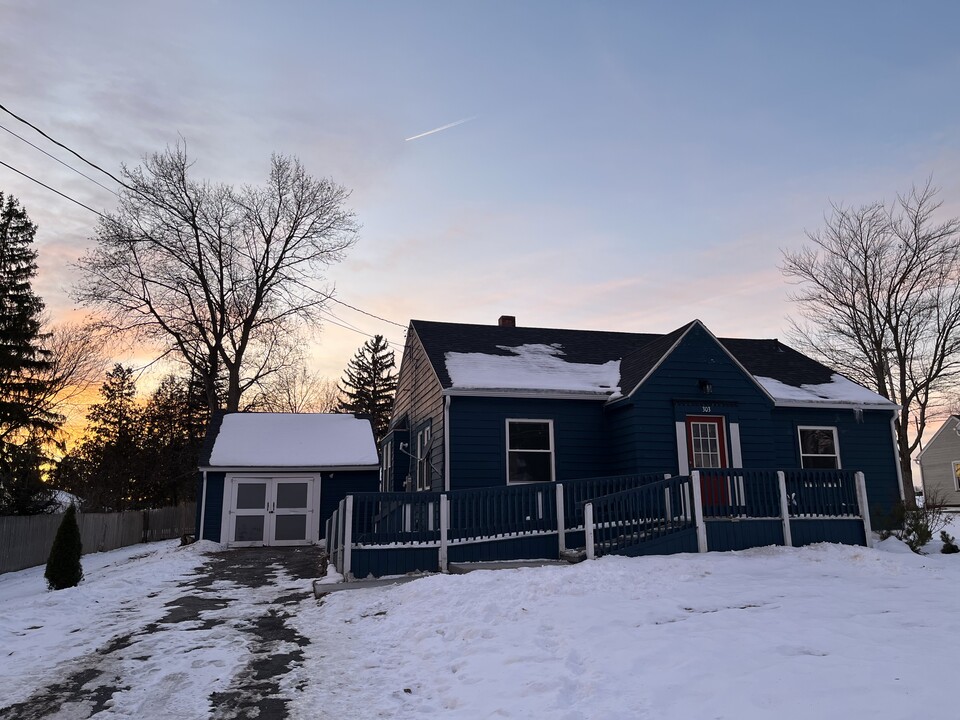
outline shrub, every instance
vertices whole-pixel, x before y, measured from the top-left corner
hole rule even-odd
[[[942,530],[949,522],[945,509],[945,503],[942,497],[935,492],[929,495],[920,507],[907,507],[901,502],[894,507],[885,522],[889,529],[881,531],[881,538],[894,536],[906,543],[912,551],[919,554],[921,550],[932,538],[934,533]]]
[[[944,530],[939,534],[943,544],[941,551],[944,554],[949,554],[960,553],[960,547],[955,543],[955,538]]]
[[[44,575],[51,590],[58,590],[76,586],[83,577],[81,561],[82,546],[80,532],[77,522],[75,506],[71,504],[64,515],[54,540],[46,566]]]

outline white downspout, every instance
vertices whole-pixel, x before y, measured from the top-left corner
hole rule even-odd
[[[905,502],[905,495],[903,483],[903,479],[899,446],[895,423],[899,410],[893,412],[890,422],[892,439],[894,444],[895,452],[895,463],[901,502]]]
[[[203,539],[203,535],[205,518],[206,492],[207,492],[207,471],[205,468],[202,472],[202,483],[201,506],[200,522],[198,530],[198,536],[195,540],[199,540]]]

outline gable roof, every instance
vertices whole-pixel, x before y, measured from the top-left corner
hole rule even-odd
[[[925,452],[936,444],[941,435],[948,427],[953,428],[957,435],[960,435],[960,431],[958,431],[958,423],[960,423],[960,415],[952,414],[945,420],[935,434],[926,444],[926,445],[916,457],[917,462],[921,461]]]
[[[294,413],[243,413],[225,414],[215,419],[211,424],[200,459],[200,468],[296,468],[301,469],[369,466],[376,467],[380,463],[370,421],[348,414]]]
[[[630,394],[668,355],[693,324],[703,324],[695,320],[667,334],[628,333],[562,329],[492,326],[411,320],[411,325],[417,334],[445,393],[495,392],[508,394],[535,393],[562,393],[612,398]],[[840,405],[894,408],[895,404],[837,374],[833,370],[774,339],[717,338],[719,343],[753,378],[761,390],[779,405]]]

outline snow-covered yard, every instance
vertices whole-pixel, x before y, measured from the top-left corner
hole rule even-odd
[[[644,718],[671,719],[942,718],[959,716],[949,692],[958,663],[960,555],[914,555],[894,539],[873,550],[830,545],[633,559],[607,558],[577,565],[428,577],[401,585],[333,593],[320,602],[308,597],[289,608],[288,626],[309,641],[278,686],[290,718]],[[74,660],[163,616],[178,587],[205,558],[197,549],[177,549],[165,543],[85,557],[86,581],[77,589],[48,594],[42,588],[42,568],[0,576],[1,707],[20,701],[67,672]],[[205,624],[164,634],[149,661],[127,674],[117,667],[119,690],[96,717],[169,717],[172,708],[159,699],[179,697],[175,711],[178,718],[208,717],[211,694],[227,687],[249,649],[239,627],[257,612],[257,593],[224,580],[217,589],[229,604],[200,612]],[[304,583],[281,575],[274,596]],[[163,691],[174,676],[179,684]]]

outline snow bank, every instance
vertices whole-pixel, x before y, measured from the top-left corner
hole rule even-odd
[[[894,407],[893,403],[879,395],[837,374],[833,374],[830,383],[815,385],[792,386],[772,378],[758,376],[754,377],[768,393],[777,401],[817,404],[828,403],[840,403],[858,406],[873,406]]]
[[[210,465],[216,467],[320,467],[378,465],[379,460],[370,422],[347,414],[234,413],[225,415],[211,455]]]
[[[571,566],[476,572],[459,576],[432,576],[402,585],[331,594],[319,607],[302,606],[294,621],[302,634],[322,640],[307,647],[306,668],[324,667],[323,682],[311,682],[291,705],[291,716],[304,718],[321,709],[326,717],[589,719],[594,718],[734,718],[738,720],[955,717],[955,700],[947,693],[930,693],[930,688],[952,687],[956,656],[951,638],[960,637],[960,619],[954,604],[960,585],[960,561],[943,556],[900,555],[854,547],[816,545],[800,549],[766,548],[743,552],[627,559],[612,557]]]
[[[497,346],[513,354],[508,356],[469,353],[449,352],[445,354],[446,368],[454,388],[465,389],[485,389],[590,392],[601,394],[619,393],[620,360],[610,361],[603,364],[571,363],[562,359],[562,345],[527,344],[516,347]]]

